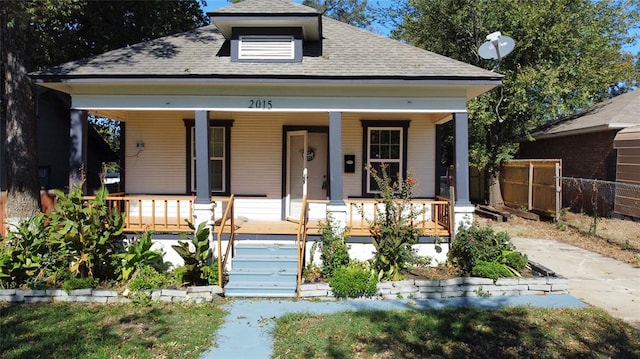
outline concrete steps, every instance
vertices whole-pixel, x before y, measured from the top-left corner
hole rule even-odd
[[[229,280],[225,288],[225,297],[262,297],[283,298],[296,296],[297,278],[297,251],[295,245],[261,244],[238,244],[235,248],[235,256],[231,261],[231,269],[229,273]]]

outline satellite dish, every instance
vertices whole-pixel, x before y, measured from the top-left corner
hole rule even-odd
[[[478,49],[478,53],[482,58],[487,59],[491,59],[499,61],[504,57],[508,55],[515,47],[515,43],[513,39],[507,36],[502,36],[500,31],[489,34],[486,38],[488,41],[482,44]]]

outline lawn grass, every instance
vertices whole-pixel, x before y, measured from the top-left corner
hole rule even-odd
[[[30,358],[198,358],[200,354],[211,346],[215,332],[222,324],[224,313],[217,304],[205,304],[193,305],[173,303],[169,304],[155,303],[150,306],[142,306],[130,304],[104,305],[94,305],[82,303],[49,303],[12,306],[0,303],[0,359]]]
[[[433,311],[381,311],[347,312],[329,315],[290,314],[277,319],[274,331],[274,358],[630,358],[640,358],[640,334],[636,329],[598,309],[546,309],[526,307],[517,307],[498,310],[464,309],[459,308]]]

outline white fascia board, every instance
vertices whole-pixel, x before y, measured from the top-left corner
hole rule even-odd
[[[77,94],[72,97],[72,106],[77,109],[94,110],[193,110],[263,112],[317,112],[330,111],[351,112],[436,113],[466,112],[466,99],[461,97],[424,98],[420,97],[393,98],[385,97],[311,97],[227,96],[173,96],[123,95],[83,95]]]

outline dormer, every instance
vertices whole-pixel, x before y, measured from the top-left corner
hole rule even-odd
[[[246,0],[208,14],[211,21],[225,38],[230,42],[231,62],[302,62],[304,42],[320,41],[322,36],[321,23],[322,25],[321,15],[315,9],[285,0]]]

